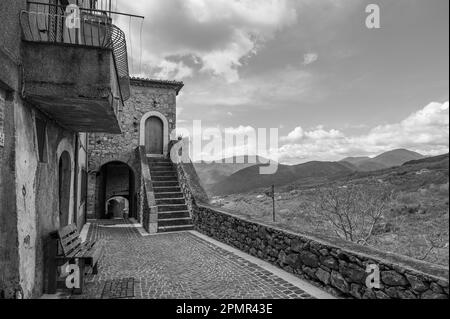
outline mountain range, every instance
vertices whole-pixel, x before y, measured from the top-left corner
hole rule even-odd
[[[252,157],[249,160],[249,156],[237,156],[228,158],[215,162],[195,162],[193,163],[199,177],[203,184],[207,187],[220,182],[226,179],[226,178],[240,170],[253,166],[257,164],[261,164],[268,163],[268,160],[262,157],[258,156]]]
[[[373,158],[367,157],[349,157],[345,158],[340,162],[347,162],[353,165],[360,171],[371,171],[383,169],[402,165],[407,162],[413,160],[418,160],[426,157],[416,152],[414,152],[404,149],[398,149],[383,153]]]
[[[407,162],[424,159],[426,157],[421,154],[404,149],[398,149],[383,153],[373,158],[367,157],[349,157],[337,162],[322,162],[316,161],[304,163],[296,165],[287,165],[279,164],[277,172],[271,175],[259,175],[259,167],[264,166],[267,160],[263,158],[258,158],[256,163],[248,163],[248,157],[240,157],[240,163],[234,164],[226,164],[238,158],[232,158],[216,163],[195,163],[196,170],[206,190],[212,195],[225,195],[235,193],[243,193],[259,188],[268,187],[271,185],[280,186],[288,184],[300,179],[305,183],[309,182],[314,183],[336,178],[357,172],[367,172],[379,170],[402,165]]]

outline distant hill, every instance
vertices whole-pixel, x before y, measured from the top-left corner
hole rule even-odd
[[[395,167],[414,161],[427,160],[423,155],[404,149],[398,149],[383,153],[373,158],[367,157],[349,157],[337,162],[320,162],[316,161],[292,166],[279,164],[278,170],[275,174],[269,175],[259,175],[259,167],[265,164],[252,164],[244,157],[243,164],[236,163],[236,159],[234,157],[234,164],[230,164],[220,163],[195,163],[198,174],[208,192],[213,195],[224,195],[236,193],[243,193],[272,185],[283,186],[292,183],[306,185],[312,185],[329,182],[347,175],[353,175],[359,172],[364,173],[376,172],[389,169]],[[266,163],[267,159],[261,158],[260,163]]]
[[[325,185],[357,183],[368,184],[382,180],[394,186],[399,190],[417,191],[419,188],[433,184],[438,185],[448,183],[449,161],[449,154],[447,154],[410,161],[402,165],[375,171],[355,171],[349,174],[342,176],[337,175],[326,178],[300,179],[294,182],[288,184],[279,189],[280,192],[288,192],[292,190],[309,189]],[[425,173],[420,174],[421,170]]]
[[[365,157],[348,157],[341,160],[340,162],[347,162],[352,164],[355,165],[367,160],[370,160],[371,158],[367,156],[363,156]]]
[[[316,179],[327,178],[331,176],[343,176],[356,171],[346,164],[335,162],[318,162],[317,161],[291,166],[279,164],[277,173],[269,175],[259,175],[259,165],[248,167],[233,174],[224,180],[214,185],[210,188],[210,192],[214,195],[224,195],[236,193],[243,193],[254,190],[259,188],[268,187],[272,185],[279,186],[285,185],[300,179]]]
[[[416,152],[411,151],[404,149],[398,149],[383,153],[373,158],[367,157],[349,157],[340,161],[350,163],[355,166],[358,170],[363,171],[374,171],[402,165],[409,161],[423,159],[424,156]]]
[[[383,153],[373,158],[373,160],[389,167],[398,166],[402,165],[407,162],[412,160],[416,160],[425,158],[426,157],[416,152],[411,151],[404,149],[398,149]]]
[[[432,157],[428,157],[421,159],[409,161],[403,164],[403,166],[410,165],[422,164],[441,163],[447,163],[448,165],[449,157],[449,153],[441,155]]]
[[[268,159],[258,156],[256,158],[256,164],[251,157],[250,161],[249,160],[248,156],[240,156],[236,157],[228,158],[215,162],[209,163],[202,162],[198,162],[194,163],[195,168],[200,179],[207,190],[213,184],[219,183],[225,179],[229,176],[240,170],[259,164],[263,164],[268,162]]]

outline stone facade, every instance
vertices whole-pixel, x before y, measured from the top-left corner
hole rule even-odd
[[[63,152],[68,161],[66,178],[61,182],[67,185],[63,196],[65,209],[64,219],[81,227],[84,223],[85,208],[85,199],[82,193],[82,177],[86,169],[86,136],[63,127],[52,117],[43,112],[24,95],[23,74],[29,71],[23,63],[24,44],[21,38],[21,31],[19,18],[21,10],[26,10],[26,0],[1,0],[0,5],[0,19],[2,26],[0,33],[0,107],[1,111],[0,144],[0,298],[28,298],[39,297],[44,291],[45,286],[46,262],[49,258],[46,254],[46,243],[50,233],[60,227],[60,217],[61,201],[60,196],[59,165]],[[38,122],[42,130],[40,135],[37,131]]]
[[[448,268],[417,261],[406,257],[392,255],[369,248],[335,239],[321,239],[293,233],[266,225],[244,219],[222,210],[204,205],[196,205],[193,212],[193,219],[196,230],[215,239],[235,247],[254,256],[267,261],[285,270],[311,282],[340,297],[362,299],[449,299],[449,294]],[[368,265],[377,265],[380,273],[380,289],[367,288],[366,281],[368,274],[366,270]]]
[[[88,218],[97,218],[101,215],[102,205],[99,205],[99,187],[104,187],[98,183],[100,171],[103,165],[112,162],[121,162],[126,164],[133,170],[135,184],[134,188],[136,192],[134,202],[129,205],[134,211],[129,214],[140,221],[142,203],[141,170],[141,162],[139,152],[139,146],[144,145],[145,141],[142,136],[145,126],[145,119],[150,112],[159,114],[167,120],[168,126],[166,140],[170,140],[170,133],[176,128],[176,97],[184,84],[180,82],[139,79],[135,78],[130,80],[131,90],[131,97],[119,111],[119,116],[122,133],[117,135],[98,133],[89,135],[89,145],[88,149],[89,165],[88,192]]]

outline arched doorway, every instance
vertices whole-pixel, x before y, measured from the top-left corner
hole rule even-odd
[[[155,111],[150,111],[143,115],[140,121],[140,134],[139,145],[144,147],[147,155],[157,157],[164,156],[168,156],[169,138],[169,123],[167,117],[163,114],[159,112]]]
[[[60,227],[67,226],[69,224],[70,202],[71,173],[71,161],[70,154],[65,150],[61,155],[59,161],[58,176],[59,188],[59,213]]]
[[[96,218],[101,219],[109,219],[119,215],[118,210],[121,206],[119,198],[125,199],[128,213],[125,217],[136,217],[136,203],[137,201],[135,189],[135,176],[133,171],[126,163],[115,161],[103,165],[97,174],[96,179],[96,205],[95,203]],[[120,217],[124,217],[123,212]]]
[[[106,206],[107,213],[106,211],[107,218],[112,219],[117,219],[128,218],[129,214],[129,202],[127,198],[120,196],[116,197],[114,197],[108,200]]]
[[[163,155],[163,151],[164,135],[163,136],[164,129],[164,125],[161,119],[155,116],[151,116],[146,120],[145,125],[145,145],[146,153],[152,155]]]

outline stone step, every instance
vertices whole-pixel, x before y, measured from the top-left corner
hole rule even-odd
[[[179,198],[184,198],[184,196],[182,192],[163,192],[159,193],[155,193],[155,199],[160,199]]]
[[[170,171],[173,172],[177,172],[176,167],[170,166],[149,166],[151,172],[162,172],[162,171],[166,172]]]
[[[153,187],[179,187],[179,182],[177,181],[152,181]]]
[[[171,162],[171,159],[170,158],[158,157],[147,157],[149,163],[150,162]]]
[[[150,162],[148,163],[151,168],[156,167],[172,167],[173,165],[174,164],[170,161],[164,162],[158,161],[160,162]]]
[[[181,211],[163,212],[158,212],[158,220],[161,219],[181,218],[190,218],[190,215],[188,211],[187,210],[185,211]]]
[[[163,219],[159,219],[158,222],[158,227],[163,226],[188,226],[192,225],[192,221],[190,217],[186,217],[188,218],[179,218]]]
[[[185,200],[184,197],[180,197],[178,198],[170,198],[156,199],[156,205],[160,205],[181,204],[185,204]]]
[[[152,181],[157,182],[178,182],[178,177],[176,176],[154,176],[152,175],[151,177]]]
[[[162,171],[155,171],[153,170],[150,172],[152,177],[162,177],[167,176],[174,177],[178,177],[176,170]]]
[[[168,193],[177,192],[177,193],[181,192],[181,188],[178,186],[171,186],[169,187],[153,187],[153,190],[155,194],[158,193]]]
[[[166,212],[181,211],[188,210],[187,205],[185,204],[170,204],[168,205],[157,205],[158,209],[158,212]]]
[[[158,225],[158,232],[176,232],[183,231],[194,230],[194,229],[193,225],[183,225],[179,226],[163,226],[159,227]]]

